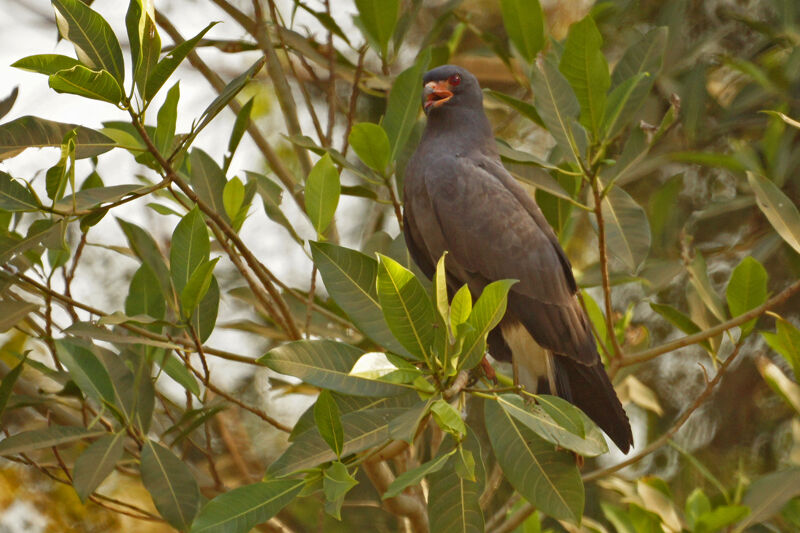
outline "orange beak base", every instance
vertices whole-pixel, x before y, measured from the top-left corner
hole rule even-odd
[[[423,90],[424,98],[423,108],[426,113],[432,108],[440,106],[450,99],[453,95],[453,93],[450,89],[448,82],[443,80],[444,81],[432,81],[426,84],[425,85]]]

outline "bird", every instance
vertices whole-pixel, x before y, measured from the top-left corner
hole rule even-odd
[[[477,77],[459,66],[442,65],[423,74],[422,105],[427,121],[419,144],[407,165],[403,181],[403,234],[411,258],[428,278],[432,278],[439,258],[446,252],[445,267],[448,289],[451,293],[466,284],[474,296],[491,282],[503,279],[518,279],[508,294],[506,315],[488,335],[488,351],[496,360],[512,362],[515,382],[534,394],[556,394],[580,408],[604,431],[624,454],[634,444],[630,423],[602,363],[587,315],[577,299],[577,287],[570,263],[555,234],[530,194],[510,175],[500,160],[490,123],[483,108],[483,96]]]

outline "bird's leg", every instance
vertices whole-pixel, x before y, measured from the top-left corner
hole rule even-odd
[[[480,363],[483,370],[487,378],[491,380],[493,383],[497,384],[498,382],[495,370],[485,356]]]

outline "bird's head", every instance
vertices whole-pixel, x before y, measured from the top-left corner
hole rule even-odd
[[[438,109],[457,106],[463,108],[469,108],[482,109],[482,94],[477,78],[465,69],[454,65],[443,65],[428,71],[423,78],[423,109],[427,116]]]

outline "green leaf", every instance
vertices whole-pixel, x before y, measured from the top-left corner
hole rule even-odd
[[[343,439],[343,432],[340,411],[329,390],[322,390],[319,395],[314,405],[314,418],[317,429],[322,437],[336,454],[338,458],[341,456]]]
[[[227,172],[231,161],[246,130],[250,123],[250,119],[255,97],[251,97],[241,108],[237,115],[231,135],[229,139],[227,152],[225,158],[223,168],[223,172]]]
[[[795,375],[795,379],[800,381],[800,331],[794,325],[787,321],[782,319],[776,319],[776,333],[766,332],[760,332],[771,348],[785,357],[792,367]]]
[[[539,0],[500,0],[503,20],[509,39],[519,54],[530,65],[544,45],[544,16]]]
[[[27,317],[30,313],[39,308],[39,304],[23,301],[8,300],[2,299],[0,302],[0,332],[5,332]]]
[[[355,363],[365,352],[359,348],[332,340],[303,340],[287,343],[272,350],[257,360],[277,372],[297,377],[310,384],[346,394],[358,396],[384,396],[402,394],[410,389],[406,386],[355,376],[348,374]]]
[[[105,187],[101,186],[88,188],[84,187],[76,193],[68,195],[64,197],[56,203],[56,207],[62,209],[72,209],[73,205],[79,210],[88,209],[105,203],[114,202],[141,190],[143,186],[132,184],[124,184]]]
[[[204,111],[199,120],[198,126],[193,129],[193,133],[190,137],[191,140],[212,121],[241,91],[252,79],[263,66],[266,61],[266,57],[261,57],[249,68],[226,85],[226,86]]]
[[[60,246],[63,241],[63,237],[65,228],[65,223],[63,220],[55,223],[45,220],[36,220],[29,228],[28,233],[24,239],[2,239],[0,236],[0,264],[9,262],[12,259],[39,245]]]
[[[603,136],[607,139],[612,139],[630,122],[646,99],[653,82],[650,74],[643,72],[632,77],[613,89],[608,97],[605,111],[602,121]]]
[[[546,127],[536,108],[531,104],[506,94],[490,89],[483,89],[483,93],[507,105],[514,110],[543,128]]]
[[[125,431],[103,436],[82,452],[75,462],[72,481],[81,502],[85,503],[88,498],[115,468],[117,462],[122,458],[125,439],[127,435]]]
[[[764,356],[759,356],[756,361],[757,367],[763,378],[774,392],[780,396],[796,413],[800,414],[800,385],[789,379],[779,367]]]
[[[477,365],[484,356],[487,334],[500,322],[506,311],[508,293],[517,280],[500,280],[491,283],[485,287],[474,306],[467,322],[472,329],[466,334],[459,363],[459,368],[470,369]]]
[[[359,17],[367,38],[373,42],[377,46],[382,57],[386,60],[388,49],[388,43],[392,36],[397,22],[399,7],[399,0],[354,0],[359,13]]]
[[[24,369],[25,362],[27,359],[27,354],[16,366],[7,373],[0,384],[0,418],[2,416],[8,401],[12,394],[14,385]]]
[[[451,302],[449,315],[450,325],[453,331],[457,329],[459,325],[467,321],[472,311],[472,297],[467,285],[465,284],[456,292]]]
[[[92,345],[75,339],[60,339],[55,341],[56,350],[59,360],[68,370],[72,379],[86,395],[98,401],[104,401],[112,405],[115,405],[115,392],[109,375],[106,369],[91,349]]]
[[[161,39],[152,16],[154,13],[149,14],[145,13],[142,20],[139,25],[141,53],[141,59],[136,65],[134,72],[134,77],[139,95],[144,97],[147,86],[147,82],[157,66],[161,52]]]
[[[177,357],[166,351],[163,358],[154,358],[159,367],[171,378],[185,389],[192,393],[195,397],[200,398],[200,389],[196,379],[189,371],[182,362],[177,359]]]
[[[688,266],[689,278],[690,282],[708,309],[713,313],[715,317],[721,321],[725,321],[727,317],[722,301],[718,294],[714,289],[708,276],[706,264],[704,257],[699,251],[695,251],[695,257]]]
[[[220,292],[219,285],[213,274],[210,279],[210,284],[207,290],[192,314],[191,321],[194,327],[197,332],[201,342],[205,342],[209,338],[215,327],[218,314],[220,298]]]
[[[76,130],[75,145],[76,150],[75,155],[76,159],[96,156],[114,148],[116,144],[111,138],[97,131],[77,125],[55,122],[31,116],[24,116],[0,126],[0,161],[14,156],[29,148],[60,147],[65,135],[72,130]]]
[[[191,533],[245,533],[251,530],[256,525],[266,522],[292,501],[300,492],[304,485],[304,480],[272,480],[243,486],[232,489],[219,495],[204,505],[192,524]]]
[[[1,119],[10,112],[16,100],[19,93],[19,89],[17,85],[11,92],[7,97],[0,99],[0,119]]]
[[[258,192],[262,199],[265,212],[270,219],[276,222],[284,227],[295,241],[301,244],[304,242],[296,232],[294,228],[285,215],[280,206],[282,201],[283,189],[264,174],[246,171],[248,178],[256,181]]]
[[[186,286],[193,272],[202,264],[208,261],[210,252],[210,245],[207,226],[199,209],[196,205],[183,217],[176,227],[172,235],[170,251],[170,263],[171,277],[176,290],[180,295]]]
[[[391,483],[386,491],[382,496],[383,500],[391,498],[399,494],[408,487],[419,484],[428,474],[434,473],[442,469],[457,449],[455,448],[446,453],[442,453],[433,459],[417,467],[402,473]]]
[[[190,526],[198,510],[200,503],[200,494],[198,486],[187,465],[166,448],[147,439],[143,445],[141,455],[141,475],[142,481],[152,498],[156,508],[164,519],[176,529],[185,530]]]
[[[125,312],[130,316],[143,315],[147,315],[157,319],[163,319],[166,311],[166,305],[159,289],[159,283],[157,278],[150,267],[146,265],[142,265],[134,274],[131,280],[129,291],[125,303]]]
[[[765,521],[779,512],[786,502],[800,493],[800,467],[790,467],[790,468],[765,475],[752,482],[745,493],[741,503],[749,508],[751,513],[746,519],[737,525],[736,530],[741,532],[751,525]]]
[[[56,18],[61,35],[72,43],[81,62],[91,69],[104,70],[110,73],[121,87],[124,83],[124,65],[122,51],[118,41],[110,25],[96,12],[79,0],[51,0],[56,11]]]
[[[536,106],[544,123],[563,151],[570,155],[570,161],[578,165],[586,152],[587,141],[585,132],[576,120],[580,113],[580,105],[571,86],[558,69],[553,58],[548,55],[541,59],[537,68],[531,68],[531,83],[533,91],[536,96]]]
[[[497,402],[485,401],[485,424],[496,457],[506,477],[514,488],[526,499],[540,510],[554,518],[579,523],[583,514],[584,502],[584,488],[572,454],[556,451],[553,445],[542,439],[502,409]]]
[[[137,70],[141,64],[142,60],[142,48],[143,32],[147,15],[141,0],[130,0],[125,19],[127,34],[129,42],[132,69],[135,77]]]
[[[763,266],[752,257],[746,255],[732,273],[726,291],[726,297],[731,316],[735,317],[763,304],[767,298],[767,273]],[[758,318],[756,318],[740,326],[742,331],[742,337],[748,335],[752,330]]]
[[[592,133],[594,140],[599,138],[606,101],[606,93],[611,83],[608,66],[602,51],[602,38],[591,15],[587,15],[584,19],[570,26],[559,68],[571,85],[580,104],[581,110],[580,121]]]
[[[39,209],[38,202],[32,193],[25,187],[15,180],[7,173],[0,171],[0,209],[13,212],[28,211],[34,211]]]
[[[700,332],[701,328],[689,317],[677,309],[669,305],[650,302],[650,307],[659,314],[687,335],[691,335]],[[711,354],[713,351],[710,343],[707,339],[699,344]]]
[[[212,22],[196,35],[190,39],[179,44],[163,57],[155,66],[146,81],[144,94],[142,95],[145,101],[149,101],[159,90],[176,69],[179,65],[194,48],[200,40],[217,22]]]
[[[406,411],[406,408],[377,408],[353,412],[342,415],[342,425],[344,434],[343,447],[341,455],[344,457],[386,442],[389,438],[389,427],[392,420]],[[322,463],[336,459],[336,456],[315,428],[297,436],[287,450],[267,468],[268,476],[280,477],[299,471],[315,467]]]
[[[428,479],[429,488],[428,495],[428,513],[431,530],[437,533],[482,533],[484,529],[484,520],[481,509],[480,499],[485,483],[485,471],[481,455],[480,444],[473,431],[469,431],[457,448],[452,438],[447,438],[440,453],[447,453],[448,449],[459,450],[444,467],[435,472],[429,472]],[[459,475],[457,465],[462,452],[471,454],[475,462],[475,481]]]
[[[306,180],[305,193],[305,203],[306,211],[318,235],[322,235],[333,219],[338,204],[340,192],[340,179],[339,174],[334,165],[329,154],[325,154],[312,168]]]
[[[421,107],[422,85],[422,77],[428,66],[430,59],[430,53],[426,48],[417,58],[415,64],[404,71],[397,76],[390,92],[382,125],[388,136],[391,147],[391,155],[390,160],[394,161],[409,139]]]
[[[424,288],[411,271],[389,257],[379,254],[379,261],[377,279],[378,296],[385,320],[397,340],[413,355],[418,359],[431,361],[430,349],[434,341],[434,327],[435,319],[433,306]]]
[[[196,267],[186,284],[181,293],[181,304],[184,317],[191,317],[194,310],[208,293],[212,283],[213,278],[213,271],[220,258],[219,256],[209,261],[205,261]]]
[[[123,91],[115,78],[108,72],[104,70],[97,71],[89,69],[81,64],[66,70],[62,70],[49,77],[49,86],[57,92],[72,94],[116,104],[123,98]]]
[[[751,172],[747,172],[747,179],[756,196],[757,204],[775,230],[796,252],[800,253],[800,214],[796,205],[771,181],[765,177]]]
[[[724,505],[718,507],[711,511],[700,516],[697,521],[694,533],[710,533],[719,531],[732,524],[746,517],[750,511],[748,507],[740,505]]]
[[[708,497],[701,488],[696,487],[687,498],[684,510],[690,531],[694,531],[696,526],[697,519],[701,516],[711,511],[711,503]]]
[[[602,212],[606,230],[606,241],[607,249],[622,261],[630,274],[637,274],[649,254],[651,241],[651,233],[647,216],[643,208],[625,191],[621,187],[612,186],[602,201]]]
[[[131,248],[142,263],[149,267],[158,280],[162,295],[169,302],[173,301],[173,297],[172,286],[170,280],[170,273],[164,261],[164,259],[153,237],[143,229],[141,227],[118,218],[117,221],[121,228],[125,234]]]
[[[385,130],[380,125],[366,122],[362,122],[354,125],[349,136],[348,141],[350,145],[364,164],[376,171],[381,175],[385,174],[391,159],[391,148],[389,140]]]
[[[431,405],[430,411],[433,415],[434,419],[442,430],[453,435],[455,438],[461,438],[466,432],[466,426],[459,412],[445,400],[439,399]]]
[[[504,394],[497,397],[497,402],[504,411],[533,431],[540,437],[563,448],[571,450],[584,456],[591,457],[599,455],[609,451],[606,442],[599,430],[592,424],[588,424],[589,430],[585,432],[585,438],[566,428],[543,409],[542,405],[528,404],[519,396],[514,394]],[[585,415],[578,414],[578,420],[583,431]]]
[[[191,169],[191,175],[190,179],[192,187],[202,201],[210,207],[225,220],[229,221],[228,217],[225,211],[223,200],[224,189],[227,182],[226,177],[217,163],[205,152],[198,148],[193,148],[190,155]]]
[[[83,439],[97,437],[105,434],[105,430],[91,430],[75,426],[69,426],[51,425],[45,429],[28,431],[12,435],[0,441],[0,456],[8,456],[20,453],[26,453],[34,450],[53,447]]]
[[[612,77],[612,87],[616,88],[625,81],[641,73],[649,73],[653,79],[660,71],[664,52],[667,44],[668,27],[659,27],[650,31],[639,40],[631,45],[616,65]]]
[[[175,135],[177,118],[177,107],[180,96],[180,82],[178,81],[172,86],[168,92],[164,102],[158,111],[157,120],[157,125],[153,141],[161,154],[165,157],[169,157],[174,135]]]
[[[57,54],[40,54],[26,57],[19,60],[11,65],[13,67],[43,74],[48,76],[53,75],[60,71],[70,69],[81,64],[81,62],[71,57]]]
[[[342,520],[340,512],[345,496],[358,482],[348,471],[346,466],[339,461],[336,461],[324,470],[323,479],[323,491],[326,499],[325,508],[326,512],[338,520]]]
[[[374,259],[357,251],[332,244],[312,241],[310,245],[313,260],[319,271],[328,293],[347,315],[356,327],[376,343],[399,355],[410,356],[409,352],[395,339],[386,323],[378,300],[377,283],[378,264]]]
[[[236,176],[227,182],[223,190],[223,204],[226,212],[231,220],[235,220],[237,217],[244,204],[245,198],[245,187],[241,180]]]

